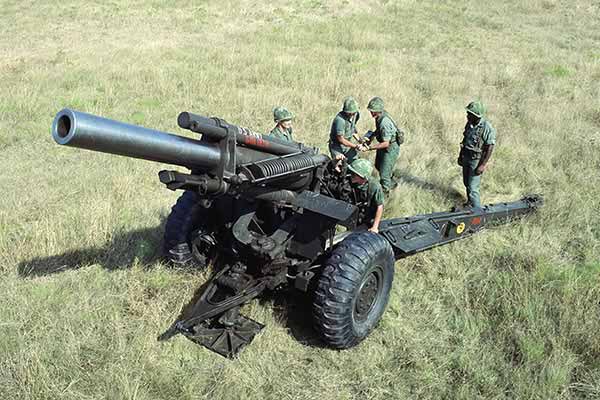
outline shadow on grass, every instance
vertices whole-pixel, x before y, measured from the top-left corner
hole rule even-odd
[[[403,172],[395,171],[394,176],[397,179],[405,183],[411,184],[425,190],[436,192],[441,195],[453,201],[458,203],[462,203],[466,201],[466,200],[462,193],[455,189],[454,188],[437,183],[430,182],[416,176],[411,175]]]
[[[117,234],[103,246],[72,250],[58,255],[35,258],[21,262],[18,266],[18,272],[21,277],[34,277],[47,275],[64,271],[77,269],[93,264],[98,264],[109,270],[129,268],[136,260],[143,264],[151,264],[161,258],[161,244],[164,223],[154,228],[149,228]]]
[[[274,292],[270,292],[260,299],[261,304],[270,304],[277,319],[281,321],[288,328],[291,335],[300,343],[308,347],[328,348],[318,335],[313,326],[312,307],[312,302],[310,296],[304,293],[292,289]]]
[[[69,251],[62,254],[52,256],[35,258],[21,262],[18,266],[19,275],[26,278],[44,276],[69,270],[74,270],[94,264],[100,265],[108,270],[128,268],[136,261],[143,264],[151,264],[161,259],[161,249],[163,226],[159,225],[155,228],[148,228],[115,235],[112,240],[100,247],[93,247]],[[258,299],[260,303],[272,307],[274,313],[283,324],[288,327],[292,336],[302,344],[313,347],[324,347],[312,326],[311,303],[309,296],[292,290],[265,292]],[[196,302],[210,281],[209,279],[197,289],[187,305],[183,307],[175,321],[184,320],[193,316]],[[211,276],[217,272],[218,268],[213,270]]]

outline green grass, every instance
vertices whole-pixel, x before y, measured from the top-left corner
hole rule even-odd
[[[477,2],[353,1],[333,0],[288,2],[228,1],[202,3],[115,0],[107,3],[6,1],[0,10],[0,202],[0,398],[39,399],[218,399],[539,398],[600,398],[600,113],[600,11],[597,1],[580,1]],[[464,122],[464,107],[473,97],[482,99],[498,132],[498,146],[482,184],[484,202],[511,200],[530,192],[543,192],[547,203],[540,213],[515,224],[487,231],[469,240],[430,251],[398,262],[391,301],[380,325],[364,343],[348,351],[333,351],[315,344],[304,304],[277,296],[248,305],[244,313],[268,326],[235,362],[225,360],[181,338],[158,344],[155,337],[167,327],[210,273],[168,268],[158,258],[164,220],[178,195],[164,189],[155,175],[163,165],[56,146],[48,132],[55,112],[66,107],[188,136],[176,127],[176,115],[183,110],[220,117],[263,132],[272,129],[271,108],[283,103],[298,116],[294,129],[299,140],[325,149],[330,122],[347,94],[357,98],[362,109],[374,94],[385,98],[388,110],[408,133],[397,168],[404,180],[386,206],[386,217],[449,209],[463,190],[455,160]],[[359,124],[361,131],[373,128],[366,111]]]
[[[560,78],[565,77],[571,74],[571,73],[568,68],[565,67],[561,65],[556,65],[551,67],[545,72],[550,76],[554,76],[552,77]]]

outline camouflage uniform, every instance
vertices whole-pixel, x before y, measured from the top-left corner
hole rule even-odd
[[[392,178],[393,170],[400,153],[399,136],[400,132],[390,115],[384,109],[383,102],[380,98],[376,97],[369,102],[368,110],[376,112],[381,112],[381,114],[376,120],[376,130],[372,133],[379,143],[389,141],[389,146],[384,149],[378,149],[376,153],[375,167],[379,172],[381,185],[386,192],[395,188],[397,184]]]
[[[292,128],[283,129],[279,126],[279,122],[293,120],[294,116],[287,108],[280,106],[273,109],[274,121],[278,124],[270,131],[269,135],[276,138],[289,141],[293,141]]]
[[[483,106],[480,102],[473,102],[467,107],[467,111],[472,113],[481,119],[475,126],[467,122],[464,129],[459,158],[459,163],[462,167],[463,179],[467,194],[468,202],[472,207],[481,207],[480,192],[481,175],[476,175],[476,171],[482,156],[482,150],[484,145],[495,145],[496,141],[496,134],[495,130],[487,120],[483,117]],[[475,106],[471,106],[475,103],[479,103]],[[472,109],[476,110],[473,113]]]
[[[283,130],[278,126],[276,126],[270,131],[269,135],[276,138],[284,140],[293,141],[293,139],[292,135],[293,129],[291,128]]]
[[[353,98],[349,97],[344,100],[343,110],[337,114],[332,123],[330,131],[329,148],[332,158],[334,158],[340,154],[344,154],[349,164],[357,158],[357,151],[354,149],[344,145],[338,141],[338,135],[343,136],[346,140],[350,141],[355,133],[357,132],[356,125],[360,117],[357,104]],[[354,112],[354,114],[351,118],[346,112]]]

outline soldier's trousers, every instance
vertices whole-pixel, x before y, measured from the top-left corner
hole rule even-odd
[[[376,151],[375,167],[378,171],[380,176],[380,182],[384,191],[389,191],[395,188],[397,184],[392,178],[393,170],[400,153],[400,148],[396,143],[390,148]]]
[[[479,163],[478,159],[474,160],[467,160],[463,161],[463,182],[465,186],[468,200],[468,203],[473,207],[481,207],[480,197],[480,193],[481,175],[475,175],[475,171]]]

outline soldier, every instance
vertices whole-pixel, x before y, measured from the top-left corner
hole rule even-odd
[[[292,132],[292,120],[294,116],[287,108],[280,106],[273,110],[274,119],[276,126],[271,130],[269,135],[282,140],[293,141]]]
[[[464,129],[463,138],[458,159],[458,164],[463,168],[463,182],[466,188],[468,201],[464,206],[471,207],[480,207],[480,188],[481,176],[486,169],[489,160],[492,154],[496,140],[496,132],[489,122],[484,118],[485,110],[484,105],[479,101],[473,101],[467,105],[466,109],[467,115],[467,122]]]
[[[353,186],[357,192],[360,201],[368,204],[366,216],[367,221],[372,221],[369,231],[377,233],[383,213],[384,198],[384,194],[380,184],[372,175],[373,167],[369,161],[365,159],[357,159],[347,166],[351,173],[351,181]]]
[[[404,132],[399,129],[389,114],[385,111],[383,99],[379,97],[374,97],[369,102],[367,107],[371,115],[375,120],[376,128],[374,132],[370,131],[365,135],[367,142],[360,147],[359,150],[377,150],[376,154],[375,167],[379,171],[381,185],[386,193],[395,188],[398,184],[392,180],[392,176],[393,170],[400,153],[400,145],[404,139]],[[378,143],[370,144],[374,136]]]
[[[337,114],[332,123],[330,131],[329,148],[332,158],[337,159],[346,158],[349,164],[357,157],[357,150],[358,144],[349,141],[357,131],[356,124],[360,117],[357,103],[351,96],[344,99],[342,111]]]

